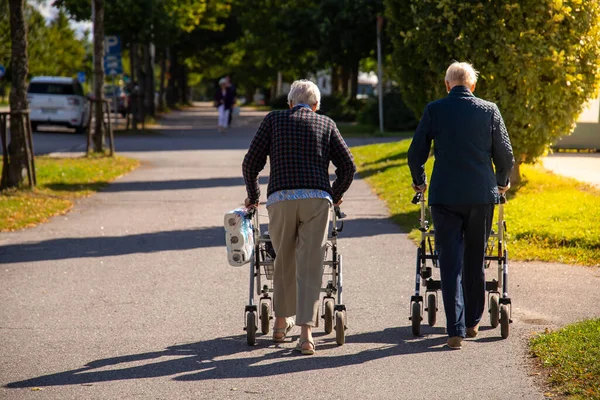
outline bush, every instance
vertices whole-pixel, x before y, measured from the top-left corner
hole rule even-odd
[[[355,122],[358,112],[364,107],[365,103],[363,100],[355,99],[349,99],[345,96],[333,95],[329,95],[325,96],[322,96],[321,101],[320,113],[324,114],[336,121]]]
[[[385,93],[383,97],[384,112],[384,129],[387,131],[403,131],[415,129],[418,123],[413,111],[407,107],[402,98],[402,96],[398,91]],[[379,126],[379,103],[378,98],[373,97],[369,98],[362,110],[357,114],[357,121],[362,124]]]
[[[600,76],[600,1],[525,0],[515,1],[474,2],[469,0],[387,0],[388,32],[394,44],[393,62],[396,79],[409,105],[419,116],[427,103],[445,96],[444,75],[447,67],[454,60],[471,62],[480,72],[476,95],[497,103],[505,121],[513,146],[517,163],[535,161],[553,143],[560,137],[571,132],[585,102],[595,95]]]
[[[287,94],[283,95],[281,95],[272,99],[269,103],[269,106],[274,110],[280,110],[287,109],[289,108],[288,103]]]
[[[345,96],[333,95],[321,96],[321,104],[319,112],[320,113],[328,116],[336,121],[352,122],[356,121],[357,115],[365,105],[365,101],[357,99],[349,100]],[[277,97],[268,104],[273,110],[286,109],[289,107],[287,101],[287,94]]]

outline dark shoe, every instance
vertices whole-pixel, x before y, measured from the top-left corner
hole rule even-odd
[[[473,327],[469,328],[466,329],[466,336],[470,338],[473,338],[477,336],[478,334],[479,328],[479,324],[478,324]]]
[[[454,337],[449,337],[447,344],[450,349],[459,350],[460,350],[462,346],[462,342],[463,338],[459,336],[452,336]]]

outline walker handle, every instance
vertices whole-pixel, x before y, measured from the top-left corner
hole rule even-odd
[[[334,206],[334,211],[336,215],[337,219],[342,219],[346,218],[346,214],[342,212],[339,206]]]
[[[423,192],[416,192],[411,202],[416,205],[417,204],[422,201],[423,201]]]

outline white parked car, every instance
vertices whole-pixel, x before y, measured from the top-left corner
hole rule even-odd
[[[85,133],[88,128],[88,121],[90,108],[88,99],[84,95],[82,86],[76,79],[65,77],[35,77],[31,79],[28,89],[28,97],[32,130],[37,130],[38,125],[54,125],[63,126],[75,129],[77,133]]]

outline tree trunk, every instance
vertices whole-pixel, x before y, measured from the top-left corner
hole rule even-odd
[[[168,83],[167,92],[167,105],[171,108],[175,108],[177,103],[177,86],[178,66],[177,53],[175,49],[170,49],[170,62]]]
[[[334,65],[331,69],[331,93],[332,95],[336,95],[339,91],[340,81],[339,76],[339,72],[338,67]]]
[[[130,76],[132,88],[133,88],[138,81],[138,77],[136,75],[137,71],[136,69],[137,65],[136,63],[137,59],[133,55],[137,53],[137,46],[134,39],[133,38],[130,44]]]
[[[185,105],[189,104],[189,97],[188,74],[188,70],[186,64],[181,64],[179,69],[180,73],[180,102]]]
[[[28,54],[27,29],[24,14],[25,0],[10,0],[10,27],[12,48],[11,55],[12,89],[10,95],[10,108],[12,112],[20,110],[25,110],[28,108],[26,88],[26,80],[28,73]],[[6,187],[17,187],[21,185],[29,167],[26,145],[26,128],[23,123],[23,118],[11,118],[11,125],[10,142],[8,148],[8,153],[10,161],[7,173]]]
[[[155,103],[154,99],[155,95],[154,66],[154,56],[152,50],[152,44],[145,44],[144,47],[144,59],[146,76],[144,89],[145,91],[145,102],[146,110],[145,114],[155,118]]]
[[[341,83],[342,88],[341,93],[342,96],[348,96],[349,94],[349,90],[350,72],[346,67],[342,66],[340,75]]]
[[[510,179],[510,183],[512,187],[514,187],[518,186],[521,182],[520,168],[521,162],[520,162],[515,159],[515,164],[511,172]]]
[[[358,93],[358,82],[359,66],[359,62],[357,61],[353,67],[350,73],[350,84],[349,99],[356,99],[356,97]]]
[[[255,86],[251,85],[247,85],[245,88],[245,92],[246,104],[252,103],[253,101],[254,95],[256,90]]]
[[[104,139],[103,118],[103,103],[100,102],[104,99],[103,89],[105,73],[103,64],[104,50],[104,0],[93,0],[94,11],[93,15],[94,51],[94,90],[96,103],[95,104],[95,127],[93,137],[93,146],[94,152],[103,152]]]
[[[159,102],[158,106],[160,112],[164,112],[165,108],[165,103],[164,99],[165,93],[165,83],[167,63],[168,53],[168,48],[165,48],[161,56],[160,65],[160,72],[159,95]]]

